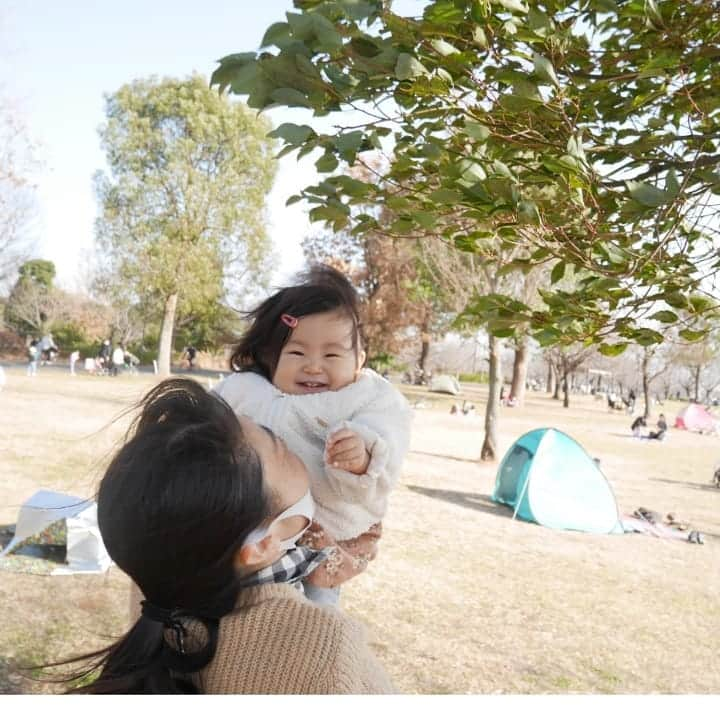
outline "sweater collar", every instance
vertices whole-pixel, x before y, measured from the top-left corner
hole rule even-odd
[[[304,599],[303,593],[297,589],[295,585],[282,583],[271,583],[269,584],[257,585],[241,589],[238,595],[235,608],[239,609],[256,605],[259,603],[274,599],[281,599],[285,598],[295,600]]]

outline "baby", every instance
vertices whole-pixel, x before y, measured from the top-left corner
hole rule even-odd
[[[241,339],[230,360],[234,373],[213,388],[239,415],[246,415],[278,436],[303,460],[310,474],[312,494],[316,504],[315,520],[301,542],[316,548],[333,547],[330,558],[304,582],[305,593],[311,600],[323,604],[338,604],[340,585],[364,570],[376,554],[389,494],[397,481],[409,443],[411,410],[406,400],[392,385],[373,371],[363,368],[366,353],[362,350],[357,294],[344,275],[326,266],[315,266],[295,285],[279,290],[248,315],[252,323]]]

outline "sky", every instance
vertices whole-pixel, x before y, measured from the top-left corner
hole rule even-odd
[[[197,71],[209,77],[219,58],[229,53],[256,50],[266,28],[292,10],[292,0],[218,0],[203,3],[196,0],[125,0],[118,2],[91,0],[3,0],[0,4],[0,88],[14,100],[26,124],[30,138],[37,143],[41,167],[33,179],[37,186],[37,216],[31,226],[36,255],[56,263],[59,283],[69,289],[83,289],[88,259],[94,246],[93,223],[98,209],[92,187],[93,173],[106,167],[96,131],[104,120],[104,96],[133,79],[152,75],[182,77]],[[277,283],[302,267],[301,239],[320,227],[312,228],[301,204],[285,208],[285,199],[316,179],[312,156],[299,161],[287,156],[280,161],[276,182],[268,198],[269,232],[279,257],[275,279]],[[267,114],[273,124],[308,121],[310,117],[304,110],[275,110]],[[400,12],[416,10],[421,0],[398,0],[396,8]]]

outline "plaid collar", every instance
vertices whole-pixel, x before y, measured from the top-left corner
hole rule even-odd
[[[326,560],[330,553],[330,548],[315,550],[309,547],[300,545],[289,551],[273,564],[256,572],[243,580],[239,586],[246,587],[270,583],[294,583],[298,582],[310,574]]]

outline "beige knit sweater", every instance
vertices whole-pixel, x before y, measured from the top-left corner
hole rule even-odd
[[[221,620],[218,647],[214,658],[194,682],[206,692],[213,694],[387,694],[396,692],[382,667],[369,648],[360,625],[338,610],[312,604],[293,586],[285,584],[265,584],[241,590],[234,612]],[[139,613],[139,591],[133,587],[132,620],[136,620]]]

